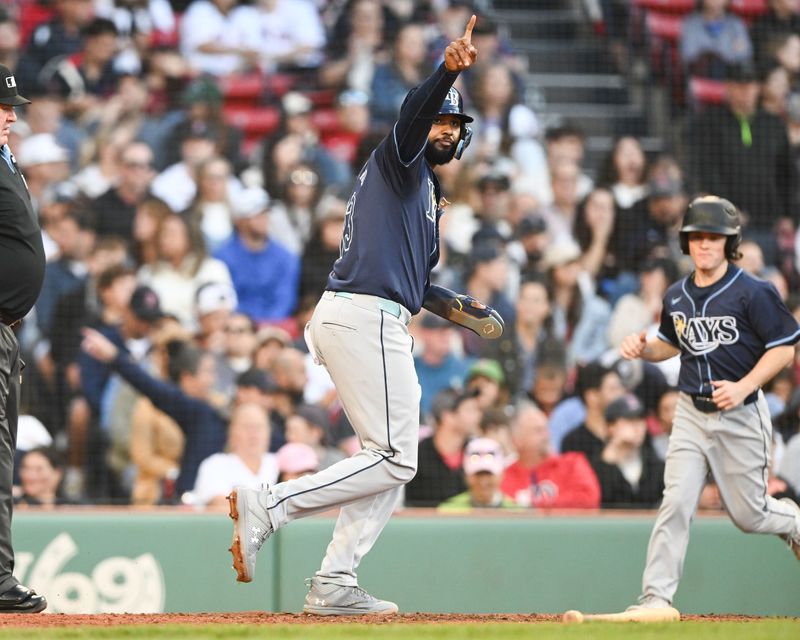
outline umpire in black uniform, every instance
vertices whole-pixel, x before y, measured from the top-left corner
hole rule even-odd
[[[14,331],[34,304],[40,292],[45,271],[45,258],[40,229],[24,179],[8,146],[9,130],[17,118],[13,107],[30,103],[18,93],[15,76],[5,66],[0,65],[0,178],[0,613],[41,612],[48,606],[45,598],[19,583],[14,576],[14,555],[11,538],[13,468],[17,434],[18,409],[21,379],[20,348]]]

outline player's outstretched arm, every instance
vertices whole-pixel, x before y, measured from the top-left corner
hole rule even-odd
[[[640,333],[626,336],[620,346],[620,353],[623,358],[628,360],[632,360],[640,358],[652,362],[657,362],[665,360],[678,354],[680,350],[668,343],[656,337],[647,340],[646,331]]]

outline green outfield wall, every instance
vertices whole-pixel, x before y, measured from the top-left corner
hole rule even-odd
[[[305,593],[304,579],[317,569],[334,525],[334,518],[322,517],[295,522],[269,540],[260,555],[254,582],[236,584],[228,550],[232,528],[226,514],[173,511],[97,511],[89,509],[50,513],[17,512],[13,528],[18,578],[46,595],[53,611],[79,613],[105,612],[300,611]],[[396,514],[359,571],[361,585],[377,595],[397,601],[403,611],[446,612],[559,612],[573,608],[589,611],[614,611],[632,603],[638,593],[646,546],[654,514],[579,516],[563,515],[445,516],[416,512]],[[723,517],[702,517],[695,521],[684,574],[675,605],[685,613],[726,613],[800,616],[800,563],[775,537],[744,535]]]

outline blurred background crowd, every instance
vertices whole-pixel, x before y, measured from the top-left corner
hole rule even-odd
[[[406,92],[426,77],[475,11],[478,64],[458,79],[476,134],[464,158],[437,169],[449,204],[441,225],[442,256],[435,281],[485,301],[503,314],[507,333],[491,343],[423,311],[411,324],[422,394],[419,472],[406,489],[406,505],[446,508],[654,508],[663,490],[663,462],[676,398],[677,360],[654,365],[619,361],[618,346],[628,332],[655,331],[666,286],[691,268],[679,248],[678,230],[689,196],[704,191],[727,197],[741,208],[746,220],[741,267],[772,282],[798,317],[798,159],[800,155],[800,17],[798,0],[473,0],[1,0],[0,61],[15,73],[21,93],[33,100],[13,128],[10,143],[40,218],[48,259],[42,295],[18,334],[26,364],[17,471],[20,503],[215,504],[236,484],[256,486],[324,468],[359,447],[325,370],[313,363],[301,335],[338,253],[353,176],[393,123]],[[766,391],[775,423],[770,492],[794,496],[800,489],[800,393],[796,366],[777,377]],[[125,355],[105,362],[90,357],[80,349],[84,328],[97,328]],[[721,499],[710,478],[700,506],[721,510]]]

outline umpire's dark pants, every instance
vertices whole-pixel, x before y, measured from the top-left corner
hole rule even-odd
[[[14,555],[11,538],[11,522],[13,505],[12,494],[14,460],[16,446],[21,366],[19,345],[13,331],[4,324],[0,323],[0,594],[15,586],[19,582],[13,577],[14,565]]]

